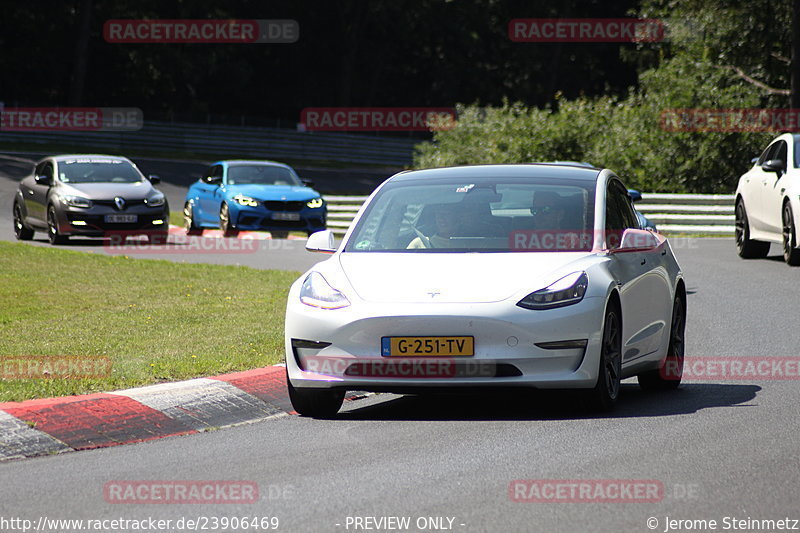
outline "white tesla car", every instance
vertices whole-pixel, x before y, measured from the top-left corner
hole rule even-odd
[[[784,260],[790,265],[795,266],[800,265],[800,244],[797,237],[797,229],[800,222],[800,135],[796,134],[786,133],[773,140],[760,156],[749,171],[740,177],[736,192],[735,217],[736,244],[739,255],[744,258],[761,258],[768,254],[771,242],[782,244]]]
[[[639,228],[627,189],[611,171],[566,165],[532,164],[471,166],[401,172],[385,181],[366,201],[337,251],[330,230],[311,234],[306,249],[333,255],[304,273],[289,290],[285,330],[286,366],[290,398],[297,413],[311,416],[330,416],[339,411],[346,389],[414,393],[454,388],[527,387],[546,389],[583,389],[592,408],[610,410],[619,395],[621,379],[637,375],[643,388],[674,388],[679,384],[683,367],[686,293],[681,270],[665,237]]]

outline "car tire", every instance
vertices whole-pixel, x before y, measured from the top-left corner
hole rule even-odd
[[[783,249],[783,256],[786,263],[791,266],[796,266],[800,265],[800,249],[796,248],[797,240],[792,208],[790,203],[786,202],[783,208],[782,215],[783,237],[782,241]]]
[[[770,246],[770,242],[759,241],[750,239],[749,223],[745,207],[741,199],[737,201],[735,209],[735,231],[737,250],[739,256],[746,259],[763,258],[767,256]]]
[[[183,213],[184,217],[184,227],[186,230],[187,235],[193,236],[197,236],[202,235],[204,229],[196,225],[193,210],[191,203],[187,202],[185,204]]]
[[[57,218],[54,206],[50,205],[47,210],[48,238],[51,245],[60,245],[68,243],[69,240],[69,236],[60,234],[59,232]]]
[[[239,231],[235,227],[230,220],[230,213],[229,208],[227,203],[222,203],[220,210],[220,228],[222,231],[224,237],[234,237],[238,235]]]
[[[618,305],[611,300],[608,305],[604,316],[600,358],[598,368],[597,382],[594,388],[590,390],[586,398],[586,405],[592,412],[607,412],[612,410],[619,396],[621,384],[622,336],[622,329],[621,312]]]
[[[19,204],[15,202],[13,209],[14,232],[17,240],[31,240],[34,235],[34,231],[26,226],[24,222]]]
[[[286,231],[270,231],[270,232],[272,239],[287,239],[290,232]]]
[[[665,359],[658,369],[639,374],[637,377],[641,390],[668,390],[675,389],[680,385],[683,373],[685,357],[685,340],[686,306],[683,294],[679,293],[675,298],[673,305],[668,349]]]
[[[313,389],[314,388],[301,389],[295,388],[290,382],[287,368],[286,375],[286,381],[290,400],[293,407],[298,414],[309,417],[318,418],[329,418],[335,415],[341,407],[344,399],[345,394],[345,390]]]

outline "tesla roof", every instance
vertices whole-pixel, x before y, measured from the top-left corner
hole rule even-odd
[[[537,163],[535,164],[481,165],[462,166],[406,171],[394,176],[391,181],[401,181],[423,179],[459,179],[472,177],[477,178],[528,178],[573,179],[591,181],[596,181],[601,169],[578,165],[556,164],[550,163]]]

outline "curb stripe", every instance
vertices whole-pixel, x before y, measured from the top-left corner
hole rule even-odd
[[[175,435],[196,433],[196,431],[176,420],[170,418],[162,413],[124,396],[109,394],[91,394],[77,397],[61,403],[50,401],[49,404],[33,401],[32,405],[4,408],[7,413],[65,443],[76,450],[113,446],[121,444],[150,440]]]
[[[209,379],[225,382],[269,404],[273,405],[286,412],[295,413],[288,397],[285,375],[285,369],[282,365],[264,368],[215,376]]]
[[[284,413],[283,409],[278,409],[223,381],[202,378],[182,382],[157,385],[121,391],[115,393],[132,399],[162,413],[186,426],[198,431],[244,423]]]
[[[7,413],[0,411],[0,461],[4,460],[36,455],[45,455],[67,451],[71,451],[70,447],[48,435],[30,426]]]

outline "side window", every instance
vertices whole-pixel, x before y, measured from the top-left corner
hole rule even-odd
[[[42,175],[46,175],[52,179],[53,177],[53,167],[51,162],[45,161],[36,166],[35,173],[36,176]]]
[[[631,205],[627,192],[621,184],[616,180],[611,180],[608,185],[606,197],[606,234],[605,238],[607,247],[612,248],[618,247],[621,240],[621,235],[624,230],[630,228],[639,228],[638,221]]]
[[[757,165],[760,166],[764,163],[769,160],[769,156],[770,152],[773,148],[774,145],[770,145],[763,151],[761,155],[758,159],[757,161]]]
[[[208,171],[206,176],[202,179],[207,183],[211,183],[216,181],[218,183],[220,182],[222,175],[222,169],[223,171],[222,165],[213,165]]]
[[[776,143],[777,147],[775,154],[772,158],[773,159],[781,160],[784,164],[784,171],[786,170],[786,166],[788,153],[788,147],[786,141],[780,141]]]
[[[761,165],[767,161],[774,159],[776,152],[778,148],[778,143],[774,143],[768,147],[759,159],[758,164]]]

